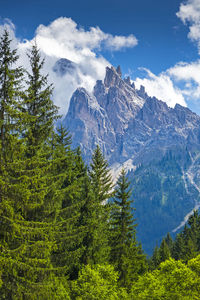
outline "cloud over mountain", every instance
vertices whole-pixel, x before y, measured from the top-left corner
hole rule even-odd
[[[146,72],[146,76],[136,79],[136,86],[144,85],[147,92],[150,96],[155,96],[160,99],[164,100],[168,105],[173,107],[177,103],[187,107],[187,104],[200,113],[199,105],[200,93],[200,78],[199,74],[200,66],[200,60],[196,61],[188,62],[178,62],[173,66],[168,69],[157,75],[153,74],[150,70],[144,69]],[[189,27],[188,38],[192,41],[196,43],[198,48],[198,53],[200,56],[200,0],[188,0],[181,3],[179,9],[176,15],[185,25]]]
[[[49,74],[49,81],[54,83],[54,98],[55,104],[59,106],[61,114],[65,114],[68,110],[69,102],[72,94],[77,87],[83,87],[91,92],[97,80],[104,78],[106,66],[111,66],[110,62],[102,55],[103,51],[119,51],[126,48],[135,47],[138,42],[136,38],[133,34],[127,36],[119,35],[114,35],[104,32],[98,27],[91,27],[86,30],[70,18],[60,17],[48,25],[39,25],[32,40],[20,40],[16,37],[14,24],[9,20],[5,20],[5,24],[0,27],[0,34],[5,26],[9,31],[13,42],[13,47],[17,47],[20,58],[19,63],[29,70],[29,63],[26,54],[35,39],[41,51],[41,55],[45,58],[44,72]],[[144,85],[148,94],[163,100],[172,107],[177,103],[186,106],[189,101],[197,101],[200,97],[200,82],[199,77],[200,61],[194,62],[180,62],[159,74],[154,74],[149,70],[142,68],[146,72],[144,76],[137,77],[135,83],[138,89],[140,85]],[[181,5],[177,15],[186,25],[189,24],[189,38],[196,41],[200,46],[200,7],[199,0],[190,0],[186,3]],[[66,72],[59,76],[54,70],[55,63],[61,59],[70,60],[75,67],[73,72]]]
[[[9,31],[15,47],[17,47],[20,55],[20,59],[19,63],[23,65],[26,69],[29,69],[29,63],[26,54],[35,39],[41,51],[42,56],[44,56],[46,62],[44,71],[49,74],[49,80],[54,83],[54,98],[55,102],[61,109],[61,113],[66,113],[71,95],[78,86],[82,86],[91,91],[97,79],[103,79],[106,66],[110,66],[110,64],[101,54],[101,50],[118,51],[122,49],[136,46],[138,42],[135,36],[131,34],[130,36],[114,35],[104,32],[98,27],[92,27],[86,30],[80,26],[70,18],[60,17],[48,25],[39,25],[35,32],[35,36],[33,40],[27,40],[19,41],[15,35],[15,26],[10,20],[6,20],[4,25],[0,26],[0,33],[6,27]],[[68,73],[61,77],[58,77],[53,68],[56,62],[59,58],[65,58],[77,64],[76,74],[72,74]]]
[[[175,86],[172,80],[169,75],[165,72],[162,73],[158,75],[153,74],[150,70],[143,68],[147,75],[145,78],[136,78],[135,84],[138,89],[140,85],[146,86],[145,87],[146,91],[148,95],[152,97],[154,96],[166,102],[170,107],[174,107],[176,103],[178,103],[184,106],[187,106],[181,91],[178,87]]]

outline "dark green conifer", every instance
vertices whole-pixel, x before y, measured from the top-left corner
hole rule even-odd
[[[97,146],[93,153],[92,160],[90,166],[89,175],[91,182],[91,186],[95,199],[95,203],[94,208],[95,210],[94,215],[96,219],[94,224],[94,233],[92,241],[93,245],[93,263],[103,263],[108,261],[110,248],[108,242],[108,233],[110,213],[110,208],[108,202],[108,200],[112,197],[113,193],[113,186],[112,179],[108,165],[107,161],[104,158],[101,151],[99,146]]]
[[[54,215],[54,204],[51,198],[47,199],[50,191],[51,182],[49,155],[48,138],[52,131],[53,127],[53,119],[55,119],[55,110],[52,109],[53,105],[49,97],[48,88],[42,95],[38,92],[45,82],[36,68],[40,66],[40,59],[35,51],[35,64],[30,56],[31,63],[34,65],[33,71],[35,80],[30,81],[29,91],[31,91],[23,104],[23,112],[25,116],[26,127],[17,140],[21,147],[18,151],[17,156],[13,156],[16,150],[12,147],[11,151],[12,155],[6,162],[7,181],[9,189],[1,204],[1,234],[1,247],[2,251],[1,264],[3,283],[0,293],[3,299],[56,299],[57,293],[68,294],[65,289],[66,283],[63,273],[59,268],[55,269],[52,264],[51,255],[56,246],[55,239],[55,225],[53,221],[52,215]],[[17,128],[8,131],[9,126],[6,127],[5,143],[1,143],[1,147],[7,144],[10,138],[11,142],[16,138]],[[35,96],[36,104],[42,108],[39,113],[31,108],[32,101]],[[13,112],[14,104],[7,103],[7,110]],[[11,115],[11,118],[6,118],[7,125],[10,121],[14,125],[14,119]],[[45,104],[49,103],[49,107],[42,104],[42,98]],[[5,214],[5,206],[7,209],[9,204],[9,209]],[[15,95],[14,91],[8,95]],[[46,113],[50,120],[46,120]],[[14,79],[14,71],[12,74]]]
[[[159,265],[161,261],[160,253],[159,248],[156,244],[156,247],[154,249],[153,254],[150,261],[150,268],[154,270],[154,269],[158,268]]]
[[[15,172],[20,170],[20,157],[22,153],[22,140],[19,139],[23,118],[20,95],[21,83],[20,81],[23,76],[22,68],[15,68],[14,66],[18,59],[17,51],[11,49],[11,42],[8,31],[5,29],[0,40],[0,240],[1,268],[3,281],[0,293],[4,297],[10,297],[9,287],[13,284],[6,275],[10,272],[11,266],[9,263],[12,259],[11,255],[11,251],[18,247],[20,243],[16,237],[20,230],[16,221],[21,217],[19,209],[19,203],[15,193],[20,188],[15,186]]]
[[[184,239],[182,233],[178,233],[175,239],[172,251],[172,257],[176,259],[176,260],[183,259],[184,259],[185,246]]]
[[[72,151],[70,147],[71,140],[71,136],[65,128],[61,125],[57,130],[57,132],[54,137],[54,141],[52,161],[52,175],[54,179],[52,185],[51,196],[54,200],[56,212],[56,216],[55,220],[56,226],[56,238],[57,248],[53,255],[54,266],[66,267],[66,275],[71,279],[77,278],[78,273],[81,267],[80,264],[83,248],[82,244],[83,238],[83,225],[80,221],[81,210],[84,200],[84,196],[82,191],[83,179],[86,169],[81,157],[80,150]]]
[[[113,186],[112,177],[109,170],[107,161],[104,158],[99,146],[97,146],[93,153],[92,160],[90,167],[90,172],[89,172],[91,180],[95,195],[96,195],[96,201],[99,203],[104,204],[108,199],[112,197],[113,193],[112,190]]]
[[[82,243],[83,251],[81,259],[81,263],[85,265],[89,264],[91,265],[95,262],[96,262],[98,258],[96,258],[96,252],[98,255],[98,249],[96,249],[98,243],[96,243],[96,239],[98,239],[97,232],[98,234],[98,218],[97,213],[99,212],[98,207],[98,205],[95,200],[95,197],[88,174],[85,171],[85,174],[82,187],[82,191],[83,203],[81,207],[80,219],[79,220],[80,225],[82,225],[84,229],[83,234],[83,239]]]
[[[6,29],[0,39],[0,132],[1,152],[4,156],[8,155],[10,151],[8,151],[9,143],[12,144],[13,140],[22,124],[21,119],[22,115],[21,108],[21,81],[23,77],[23,69],[20,67],[14,69],[14,65],[17,61],[19,57],[18,57],[16,49],[12,50],[11,47],[11,41],[9,38],[9,34]],[[13,147],[10,145],[11,149]]]
[[[30,156],[34,155],[35,151],[40,148],[43,143],[50,137],[53,131],[54,123],[58,118],[58,109],[53,103],[51,98],[53,90],[52,84],[48,85],[48,75],[45,76],[41,73],[44,65],[44,59],[42,59],[38,48],[36,44],[34,44],[28,54],[29,59],[31,68],[31,72],[27,73],[28,77],[27,84],[27,88],[26,92],[24,96],[24,107],[29,117],[26,124],[27,128],[26,129],[25,136],[27,140],[27,145],[29,145],[29,154]]]
[[[131,281],[136,278],[138,274],[142,271],[142,266],[145,259],[140,247],[137,245],[136,236],[136,227],[135,220],[133,216],[133,210],[134,210],[132,206],[133,200],[129,200],[131,194],[131,190],[129,189],[130,183],[126,177],[125,171],[123,168],[118,179],[117,184],[115,191],[114,204],[112,207],[111,228],[111,261],[114,265],[116,269],[119,273],[120,283],[124,286],[129,286]]]
[[[173,246],[173,240],[169,232],[168,232],[166,237],[165,240],[166,244],[167,244],[170,251],[170,253],[171,253]]]
[[[171,257],[171,253],[168,245],[165,239],[163,239],[161,243],[159,251],[160,257],[160,262],[162,262],[170,258]]]

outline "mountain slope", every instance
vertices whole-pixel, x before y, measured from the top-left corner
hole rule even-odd
[[[72,133],[74,147],[81,145],[84,158],[89,162],[94,148],[98,143],[116,176],[122,164],[129,170],[129,177],[133,186],[133,196],[136,208],[136,216],[138,220],[138,236],[147,251],[150,252],[156,241],[160,241],[163,235],[178,228],[184,218],[194,207],[198,207],[200,187],[200,117],[188,109],[177,104],[174,108],[168,107],[166,103],[154,98],[149,97],[142,86],[138,91],[128,78],[122,80],[120,68],[106,68],[106,75],[104,81],[97,81],[92,95],[82,88],[77,89],[71,99],[69,110],[64,120],[64,124]]]

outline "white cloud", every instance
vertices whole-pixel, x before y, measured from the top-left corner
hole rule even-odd
[[[193,80],[200,84],[200,78],[199,74],[200,66],[200,60],[193,62],[190,63],[182,62],[177,63],[175,66],[169,69],[168,68],[168,73],[174,77],[178,80],[189,80],[187,81]]]
[[[155,96],[160,99],[166,102],[169,106],[173,107],[177,103],[178,103],[184,106],[191,105],[197,107],[198,100],[200,99],[200,60],[193,62],[180,62],[175,65],[167,70],[156,76],[150,71],[145,69],[147,74],[146,78],[137,78],[135,83],[138,89],[140,85],[144,85],[147,92],[150,96]],[[184,24],[189,26],[188,38],[193,41],[197,43],[198,49],[200,55],[200,0],[188,0],[181,3],[179,9],[176,15]]]
[[[157,76],[154,74],[149,70],[144,68],[146,72],[147,76],[146,78],[136,78],[135,83],[137,89],[139,89],[141,85],[143,85],[148,95],[152,97],[154,96],[159,99],[166,102],[168,106],[173,107],[174,107],[177,102],[181,105],[186,106],[186,104],[183,96],[181,90],[176,87],[170,77],[167,73],[162,73]]]
[[[99,27],[92,27],[88,30],[78,26],[71,18],[60,17],[47,26],[39,25],[35,34],[35,39],[43,57],[45,57],[46,64],[43,71],[49,74],[49,81],[54,83],[54,98],[55,104],[61,108],[61,113],[65,114],[67,111],[71,95],[78,86],[82,86],[91,91],[97,79],[103,79],[105,75],[105,68],[111,64],[102,56],[97,54],[101,49],[108,49],[114,51],[119,51],[120,49],[133,47],[137,45],[137,40],[133,35],[125,36],[114,36],[108,33],[104,33]],[[9,29],[13,42],[18,49],[20,56],[19,63],[29,70],[29,64],[26,53],[31,47],[33,40],[29,40],[19,41],[15,35],[15,27],[11,21],[7,20],[5,25],[0,26],[0,34],[6,25],[8,29]],[[76,63],[77,65],[76,74],[67,74],[62,77],[58,77],[52,70],[55,63],[59,58],[66,58]]]
[[[184,86],[182,89],[182,94],[186,96],[189,102],[192,99],[196,100],[200,98],[200,75],[199,77],[200,69],[200,60],[197,61],[189,63],[181,62],[175,65],[175,66],[171,68],[167,71],[170,76],[178,83],[180,82],[184,84]]]
[[[181,19],[184,24],[189,24],[189,32],[188,37],[193,41],[197,42],[199,53],[200,55],[200,1],[198,0],[189,0],[185,3],[181,3],[179,10],[176,15]]]
[[[121,36],[114,36],[108,35],[106,41],[106,45],[109,49],[117,51],[123,48],[127,48],[132,47],[137,45],[137,39],[132,35],[127,36],[129,37]]]
[[[137,46],[137,39],[132,35],[126,36],[114,36],[110,34],[104,32],[98,27],[91,27],[87,32],[83,28],[79,28],[75,22],[71,18],[67,18],[61,17],[52,22],[49,26],[40,25],[37,29],[36,34],[37,42],[40,47],[46,54],[50,55],[54,55],[58,57],[65,57],[78,63],[80,62],[80,56],[96,56],[94,49],[101,49],[101,47],[105,47],[111,50],[119,50],[123,48],[132,47]]]

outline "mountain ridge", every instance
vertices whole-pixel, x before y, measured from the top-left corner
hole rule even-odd
[[[195,142],[199,145],[200,141],[200,117],[186,108],[178,104],[173,108],[168,107],[166,103],[154,97],[148,97],[143,86],[137,91],[134,86],[127,78],[123,80],[120,73],[113,67],[107,67],[104,82],[99,79],[94,87],[93,94],[89,93],[84,88],[78,88],[74,93],[71,98],[69,110],[63,122],[65,126],[70,129],[73,123],[73,130],[76,122],[83,121],[82,138],[89,143],[88,146],[83,148],[83,154],[87,161],[92,149],[94,148],[95,144],[99,144],[102,149],[104,155],[112,165],[116,160],[122,162],[131,155],[135,154],[135,147],[138,142],[133,142],[130,150],[130,144],[126,139],[130,141],[131,136],[137,138],[140,145],[152,135],[154,140],[156,134],[161,137],[168,132],[168,139],[170,139],[170,135],[175,138],[174,143],[186,138],[191,139],[199,139]],[[82,142],[76,131],[71,130],[74,146]],[[112,151],[118,151],[121,158],[115,156],[115,161],[112,158]],[[109,147],[104,146],[106,141]],[[161,144],[164,140],[160,138]],[[101,129],[105,130],[104,135]],[[123,156],[127,151],[128,155]],[[89,128],[90,124],[94,127]],[[143,141],[142,135],[145,137]],[[94,134],[91,133],[94,129]],[[106,139],[109,138],[110,142]]]
[[[128,170],[129,178],[133,184],[133,196],[135,200],[136,214],[139,223],[138,230],[142,243],[147,252],[151,251],[147,237],[152,237],[152,246],[157,242],[169,231],[173,232],[180,224],[189,212],[200,203],[199,190],[196,189],[194,184],[200,188],[200,160],[196,159],[195,166],[191,167],[193,160],[197,158],[200,152],[200,117],[189,109],[178,104],[173,108],[169,107],[166,103],[154,97],[149,97],[142,85],[138,91],[128,78],[122,79],[120,67],[116,69],[107,67],[104,81],[97,81],[92,94],[82,88],[78,88],[71,98],[69,110],[63,122],[72,135],[73,147],[80,146],[85,160],[89,164],[94,149],[98,143],[112,170],[115,179],[122,165]],[[148,207],[149,216],[145,214]],[[192,176],[188,177],[188,169]],[[158,186],[156,191],[153,185]]]

